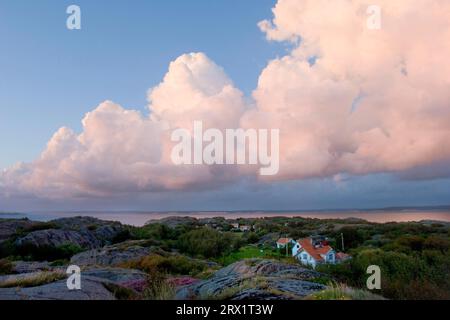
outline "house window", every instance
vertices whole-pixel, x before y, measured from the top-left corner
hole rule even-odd
[[[307,260],[307,254],[303,254],[302,257],[302,259]]]

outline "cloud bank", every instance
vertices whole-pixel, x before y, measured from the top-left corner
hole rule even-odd
[[[288,55],[270,61],[259,77],[258,84],[251,97],[245,97],[221,68],[202,53],[185,54],[172,62],[162,82],[148,92],[149,116],[127,109],[107,100],[83,118],[83,131],[79,135],[65,126],[56,132],[39,158],[30,164],[20,163],[0,173],[0,194],[11,197],[29,195],[43,198],[104,197],[130,193],[212,189],[244,179],[297,180],[321,177],[335,178],[344,175],[365,175],[375,173],[390,173],[406,179],[429,179],[449,176],[450,166],[450,44],[450,3],[445,0],[377,0],[382,12],[381,30],[371,30],[366,27],[367,9],[372,2],[360,0],[279,0],[273,11],[273,19],[260,22],[259,26],[269,41],[291,42],[292,48]],[[174,166],[170,159],[171,148],[170,133],[177,128],[191,129],[194,121],[202,120],[206,127],[280,129],[280,174],[270,177],[257,176],[257,168],[228,166]]]

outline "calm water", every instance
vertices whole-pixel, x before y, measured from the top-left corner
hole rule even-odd
[[[359,211],[317,212],[260,212],[191,212],[187,213],[173,212],[93,212],[49,213],[4,214],[0,214],[0,218],[26,218],[37,221],[48,221],[62,217],[89,216],[98,218],[103,220],[116,221],[126,224],[137,226],[141,226],[150,220],[159,219],[172,216],[186,216],[198,218],[223,217],[230,219],[240,218],[281,217],[301,217],[325,219],[332,218],[342,219],[345,218],[360,218],[368,221],[381,223],[388,222],[403,222],[427,220],[445,221],[450,223],[450,210],[446,211],[442,210],[413,210],[383,211]]]

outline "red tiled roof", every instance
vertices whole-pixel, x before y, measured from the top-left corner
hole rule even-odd
[[[278,244],[282,244],[284,245],[290,242],[292,240],[288,238],[280,238],[277,242]]]
[[[344,260],[350,258],[351,258],[351,256],[347,254],[342,252],[338,252],[337,254],[336,252],[336,259],[339,260]]]
[[[320,255],[325,255],[330,251],[334,249],[328,245],[316,247],[313,246],[310,238],[305,238],[297,241],[300,245],[302,249],[303,249],[317,261],[319,261],[323,260],[322,256]]]

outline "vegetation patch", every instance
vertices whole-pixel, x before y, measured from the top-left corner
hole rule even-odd
[[[51,246],[41,246],[37,247],[33,245],[23,245],[15,248],[14,253],[19,256],[23,257],[27,260],[48,261],[53,261],[63,259],[70,259],[74,255],[85,250],[76,244],[68,243],[63,245],[55,247]]]
[[[306,300],[384,300],[384,298],[378,295],[372,293],[368,291],[360,289],[356,289],[350,288],[345,285],[341,284],[332,284],[329,288],[319,292],[313,294],[307,297]]]
[[[9,260],[5,259],[0,259],[0,275],[5,275],[12,274],[13,272],[13,265]]]
[[[280,259],[286,256],[271,248],[259,248],[255,246],[245,246],[236,251],[232,252],[225,256],[221,257],[215,260],[225,266],[245,259],[261,258],[261,259],[265,258],[270,259]]]
[[[244,244],[241,238],[234,233],[228,232],[220,232],[210,228],[202,227],[188,232],[180,236],[178,240],[178,248],[183,252],[196,256],[200,256],[206,258],[217,258],[226,255],[239,248]]]
[[[124,268],[137,269],[141,270],[150,274],[157,272],[166,273],[176,275],[188,275],[195,276],[204,272],[207,268],[207,264],[181,255],[177,255],[169,256],[165,257],[157,254],[153,254],[134,261],[130,261],[120,265],[120,266]]]
[[[147,282],[147,286],[143,292],[143,298],[146,300],[175,300],[176,289],[174,285],[169,281],[167,275],[159,272],[155,272],[149,276]]]
[[[119,300],[136,300],[138,297],[137,293],[133,290],[132,289],[117,285],[113,283],[103,283],[103,286],[114,295],[115,298]]]
[[[63,273],[59,272],[41,272],[43,273],[36,274],[23,278],[12,278],[2,282],[0,282],[0,288],[10,288],[19,287],[23,288],[40,286],[64,279],[67,276]]]

